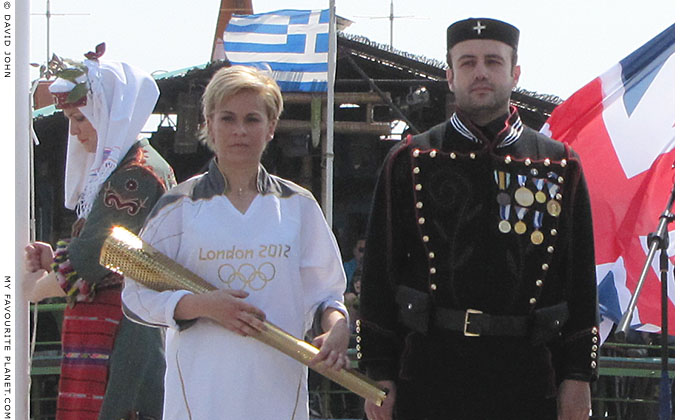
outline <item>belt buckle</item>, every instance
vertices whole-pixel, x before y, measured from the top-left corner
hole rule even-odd
[[[478,337],[481,335],[478,333],[467,332],[467,327],[470,322],[469,321],[469,315],[472,314],[482,314],[483,312],[478,310],[472,309],[467,309],[465,312],[465,318],[463,328],[463,333],[465,336],[472,337]]]

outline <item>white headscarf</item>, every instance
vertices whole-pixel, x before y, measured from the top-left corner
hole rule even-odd
[[[98,135],[97,149],[95,153],[88,153],[75,136],[69,134],[68,139],[65,178],[65,207],[76,210],[78,217],[83,218],[87,217],[104,181],[108,178],[134,143],[156,104],[159,95],[159,91],[154,79],[147,73],[125,63],[86,59],[84,63],[88,70],[88,84],[90,89],[87,95],[87,104],[79,108],[95,129]]]

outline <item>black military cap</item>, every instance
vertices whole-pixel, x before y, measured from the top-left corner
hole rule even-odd
[[[519,30],[514,26],[502,21],[488,18],[471,18],[458,21],[449,26],[447,30],[447,49],[450,50],[456,43],[473,39],[487,39],[500,41],[505,43],[516,49],[517,49],[519,37]]]

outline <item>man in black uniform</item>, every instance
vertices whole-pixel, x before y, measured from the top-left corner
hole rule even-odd
[[[597,375],[599,336],[592,226],[587,188],[577,155],[568,147],[524,126],[509,99],[521,72],[516,63],[519,32],[514,26],[493,19],[473,18],[454,23],[447,30],[448,64],[447,77],[450,90],[455,94],[455,112],[449,121],[408,139],[390,151],[380,173],[369,223],[361,293],[361,321],[358,326],[361,361],[368,374],[391,390],[382,408],[367,400],[365,407],[369,420],[408,419],[587,419],[591,406],[589,384]]]

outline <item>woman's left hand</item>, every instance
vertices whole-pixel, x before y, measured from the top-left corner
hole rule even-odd
[[[349,360],[347,356],[347,352],[350,336],[350,331],[345,318],[339,312],[334,311],[341,316],[335,321],[327,332],[314,338],[312,344],[320,349],[319,353],[310,361],[309,366],[313,367],[319,364],[325,368],[337,371],[343,368],[349,368]]]

